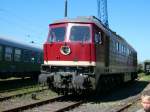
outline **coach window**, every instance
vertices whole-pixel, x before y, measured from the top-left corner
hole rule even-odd
[[[32,64],[33,63],[35,62],[35,58],[33,56],[31,59]]]
[[[39,53],[37,53],[36,57],[36,61],[37,63],[41,63],[41,54]]]
[[[101,44],[102,43],[102,39],[101,32],[96,32],[95,35],[95,43],[97,44]]]
[[[0,47],[0,60],[2,60],[3,51],[1,50],[3,50],[1,45]]]
[[[12,59],[12,57],[13,51],[11,47],[6,47],[5,50],[5,60],[7,61],[11,61]]]
[[[23,53],[23,58],[24,62],[30,62],[30,55],[31,55],[29,51],[28,50],[24,50]]]
[[[19,49],[15,49],[14,60],[14,61],[18,62],[21,61],[21,50]]]
[[[36,62],[36,57],[37,53],[32,51],[31,54],[31,61],[32,63]]]

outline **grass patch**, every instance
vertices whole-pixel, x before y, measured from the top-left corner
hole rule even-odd
[[[8,96],[12,95],[25,93],[30,92],[31,92],[39,90],[46,89],[49,87],[38,85],[34,86],[32,86],[28,88],[21,88],[21,89],[8,92],[6,92],[0,93],[1,96]]]
[[[34,80],[29,78],[30,79],[22,79],[10,80],[0,81],[0,86],[1,84],[0,89],[0,93],[3,92],[7,92],[20,89],[24,88],[28,88],[32,86],[34,86],[38,84],[37,81]]]
[[[148,75],[144,74],[146,73],[141,73],[139,74],[138,75],[139,79],[143,81],[150,81],[150,74]]]

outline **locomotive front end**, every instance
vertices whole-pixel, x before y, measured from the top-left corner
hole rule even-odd
[[[39,80],[45,82],[46,80],[49,85],[49,87],[59,93],[63,93],[78,92],[78,93],[89,90],[93,90],[95,87],[94,88],[95,82],[95,57],[95,53],[92,35],[93,35],[92,30],[92,24],[86,23],[81,23],[65,22],[67,23],[51,24],[47,41],[44,45],[44,63],[41,67],[41,71],[42,73],[39,78]]]

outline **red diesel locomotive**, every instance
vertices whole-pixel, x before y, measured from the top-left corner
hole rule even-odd
[[[137,54],[135,50],[120,36],[108,28],[103,25],[97,18],[92,16],[93,17],[78,17],[74,19],[66,19],[54,22],[54,23],[49,25],[49,31],[48,38],[44,46],[44,63],[41,67],[41,71],[42,73],[38,79],[42,82],[47,81],[49,87],[59,93],[68,93],[72,92],[81,93],[87,91],[100,91],[104,89],[113,88],[116,84],[120,84],[120,83],[134,80],[137,76]]]

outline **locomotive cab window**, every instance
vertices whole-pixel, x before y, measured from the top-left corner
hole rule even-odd
[[[94,41],[95,39],[95,44],[102,44],[102,39],[101,32],[96,32],[95,34]]]
[[[89,42],[90,40],[90,28],[87,26],[72,26],[70,36],[70,41],[74,41],[85,42]]]
[[[50,29],[48,38],[48,42],[60,42],[64,41],[66,29],[65,27],[55,27],[57,28],[52,28]]]
[[[12,59],[13,49],[10,47],[6,47],[5,50],[5,60],[7,61],[11,61]]]

